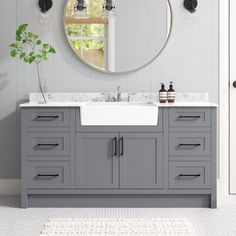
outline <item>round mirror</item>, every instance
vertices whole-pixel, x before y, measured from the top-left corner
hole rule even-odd
[[[88,65],[98,70],[113,73],[121,73],[133,71],[141,68],[151,62],[154,58],[158,56],[164,48],[168,40],[171,28],[171,12],[169,0],[87,0],[67,0],[65,8],[64,19],[65,30],[69,44],[80,59]]]

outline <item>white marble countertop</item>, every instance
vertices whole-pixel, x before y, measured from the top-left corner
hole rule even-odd
[[[106,102],[112,99],[116,98],[117,94],[116,92],[112,93],[113,92],[108,92],[104,93],[46,93],[45,96],[48,103],[39,103],[42,99],[41,94],[37,93],[30,93],[29,99],[28,103],[21,104],[20,107],[79,107],[87,103],[93,103],[100,102],[113,103],[111,102]],[[121,94],[121,101],[119,104],[125,103],[134,104],[152,104],[156,105],[160,107],[217,107],[218,105],[214,103],[209,102],[209,97],[208,93],[176,93],[176,102],[172,104],[173,103],[158,103],[159,98],[158,97],[158,93],[146,92],[139,92],[133,93],[135,92],[129,93],[125,92]]]
[[[34,102],[27,102],[29,103],[24,103],[19,106],[23,108],[32,107],[80,107],[84,105],[86,105],[86,103],[92,103],[90,102],[49,102],[45,104]],[[218,107],[218,104],[213,103],[209,102],[177,102],[173,103],[164,103],[166,104],[160,103],[151,103],[156,105],[159,107]],[[138,104],[136,103],[142,104],[142,103],[143,102],[131,102],[128,104]],[[119,104],[123,104],[125,103],[121,103]],[[147,103],[143,103],[144,104],[146,104]],[[151,104],[150,102],[149,104]]]

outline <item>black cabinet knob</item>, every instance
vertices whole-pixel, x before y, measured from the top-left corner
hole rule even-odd
[[[233,87],[236,88],[236,81],[233,82]]]

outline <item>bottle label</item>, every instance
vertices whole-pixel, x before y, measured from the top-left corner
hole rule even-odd
[[[162,101],[166,101],[167,99],[167,92],[160,92],[159,95],[159,100]]]
[[[173,98],[174,100],[175,96],[175,92],[168,92],[168,98]]]
[[[159,96],[165,98],[167,97],[167,93],[165,92],[160,92]]]

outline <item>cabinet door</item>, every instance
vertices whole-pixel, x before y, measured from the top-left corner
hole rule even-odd
[[[118,162],[119,160],[117,156],[118,134],[116,133],[81,133],[76,136],[77,140],[76,141],[76,184],[77,188],[89,188],[93,189],[110,188],[118,188]]]
[[[120,188],[162,188],[162,158],[162,134],[140,133],[136,133],[130,134],[121,132],[119,142],[120,166]]]

